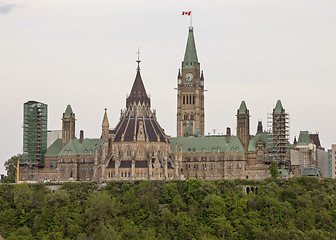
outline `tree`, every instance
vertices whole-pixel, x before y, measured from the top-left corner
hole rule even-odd
[[[277,178],[279,175],[278,169],[276,161],[273,161],[271,164],[269,170],[270,168],[270,173],[272,177],[273,178]]]
[[[15,172],[17,168],[17,165],[18,161],[23,161],[23,154],[18,154],[11,157],[11,158],[6,161],[5,161],[4,165],[7,172],[7,182],[14,183],[15,181]]]

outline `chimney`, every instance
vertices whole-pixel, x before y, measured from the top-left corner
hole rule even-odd
[[[231,130],[230,127],[227,127],[226,134],[226,142],[229,143],[230,141],[231,134]]]
[[[84,138],[84,134],[83,130],[80,130],[80,143],[82,143]]]

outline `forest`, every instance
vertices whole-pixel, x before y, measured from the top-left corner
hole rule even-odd
[[[331,179],[321,179],[305,177],[286,180],[282,179],[268,179],[260,181],[236,180],[207,181],[196,179],[191,179],[187,181],[145,181],[123,182],[109,182],[105,185],[94,183],[82,183],[70,182],[62,184],[58,190],[53,191],[48,188],[54,185],[38,184],[0,184],[0,238],[9,239],[76,239],[80,240],[101,239],[226,239],[336,239],[336,181]],[[243,191],[248,187],[255,191]]]

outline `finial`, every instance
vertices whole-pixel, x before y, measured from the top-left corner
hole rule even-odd
[[[106,113],[107,109],[107,108],[104,109]]]
[[[140,51],[138,46],[138,52],[137,50],[138,58],[136,62],[138,63],[137,70],[138,71],[140,71],[140,66],[139,65],[141,61],[140,60]]]

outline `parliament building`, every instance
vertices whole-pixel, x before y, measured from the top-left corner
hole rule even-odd
[[[49,181],[53,182],[74,181],[97,181],[102,182],[116,180],[183,180],[193,178],[199,178],[207,180],[232,179],[263,179],[270,176],[269,169],[271,161],[276,161],[283,176],[288,177],[292,173],[290,158],[290,149],[294,147],[288,142],[288,116],[279,99],[271,113],[272,129],[264,131],[261,122],[256,123],[256,132],[252,135],[250,131],[250,115],[245,100],[237,104],[237,131],[235,136],[228,127],[225,135],[205,135],[205,128],[204,89],[205,79],[198,60],[193,28],[189,27],[188,36],[184,58],[177,76],[177,137],[168,136],[156,118],[157,113],[151,109],[151,100],[146,91],[141,75],[139,58],[134,82],[129,95],[126,99],[126,108],[121,111],[119,122],[114,126],[110,126],[107,109],[103,114],[100,137],[93,139],[84,138],[84,134],[81,130],[79,140],[75,136],[75,114],[69,104],[62,116],[62,136],[56,140],[47,148],[43,160],[35,162],[30,160],[20,165],[19,181]]]

